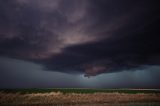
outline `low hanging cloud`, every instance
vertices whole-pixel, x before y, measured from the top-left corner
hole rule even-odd
[[[98,74],[121,71],[125,69],[133,69],[148,65],[160,65],[160,59],[159,32],[158,27],[160,18],[158,12],[158,6],[156,1],[144,0],[137,1],[117,0],[108,1],[104,0],[43,0],[13,0],[15,1],[6,0],[4,1],[0,1],[0,55],[34,62],[44,65],[46,70],[63,72],[68,73],[85,73],[86,76],[94,76]]]

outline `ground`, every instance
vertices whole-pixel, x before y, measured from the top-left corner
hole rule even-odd
[[[159,106],[160,104],[160,90],[136,89],[16,89],[12,90],[2,89],[4,90],[0,90],[0,106]]]

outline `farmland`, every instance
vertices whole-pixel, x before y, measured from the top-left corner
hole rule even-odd
[[[2,89],[4,90],[0,90],[0,106],[118,106],[159,106],[160,104],[160,90],[148,90],[138,89],[140,90],[134,89],[11,89]]]

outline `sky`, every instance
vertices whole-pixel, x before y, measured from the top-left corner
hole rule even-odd
[[[1,0],[0,3],[0,88],[145,88],[160,89],[160,85],[158,81],[160,80],[160,32],[159,28],[160,22],[160,11],[158,3],[158,0]]]

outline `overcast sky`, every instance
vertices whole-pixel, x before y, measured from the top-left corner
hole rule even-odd
[[[0,88],[48,88],[57,87],[96,88],[160,88],[158,81],[160,80],[160,32],[159,28],[160,22],[159,6],[157,0],[1,0],[0,3]]]

